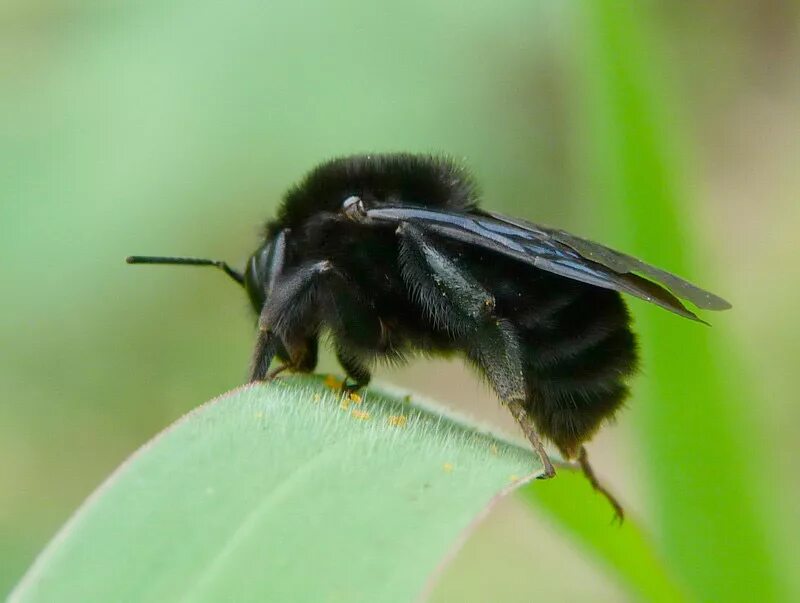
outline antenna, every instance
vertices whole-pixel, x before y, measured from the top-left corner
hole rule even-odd
[[[142,256],[128,256],[125,261],[129,264],[153,264],[176,265],[209,266],[213,266],[222,270],[230,277],[240,285],[244,286],[244,278],[242,274],[231,268],[225,261],[198,258],[178,257]]]

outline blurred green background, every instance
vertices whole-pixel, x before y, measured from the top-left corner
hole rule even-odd
[[[613,3],[601,1],[335,2],[8,0],[0,8],[0,454],[0,593],[6,593],[65,518],[123,458],[185,411],[243,381],[252,342],[252,318],[242,293],[213,271],[127,267],[122,258],[131,253],[222,257],[240,265],[257,244],[259,225],[272,213],[283,191],[316,163],[332,156],[368,151],[445,152],[468,162],[483,187],[486,206],[574,230],[657,261],[731,299],[735,310],[710,317],[709,349],[681,349],[645,367],[629,409],[590,445],[598,471],[640,519],[689,585],[723,583],[751,562],[767,601],[800,594],[788,544],[800,534],[800,408],[791,374],[800,355],[800,324],[793,313],[800,303],[800,244],[800,3],[790,0],[685,2],[649,1],[619,20]],[[441,600],[616,600],[628,596],[598,562],[561,534],[556,523],[511,499],[495,510],[446,572],[434,598]],[[712,553],[726,557],[724,531],[730,529],[730,575],[698,571],[679,553],[701,535],[681,532],[663,484],[680,485],[681,463],[697,463],[686,473],[729,484],[746,511],[708,531]],[[515,433],[513,425],[472,375],[456,364],[427,364],[380,371],[378,377],[416,389]],[[650,393],[653,379],[668,380],[671,369],[704,391],[735,390],[736,396],[694,406],[695,415],[668,414],[683,403]],[[699,328],[634,303],[645,355],[666,338]],[[694,494],[690,479],[674,497],[711,523],[736,501]],[[716,370],[723,388],[683,369],[694,354]],[[719,419],[728,438],[719,449],[741,451],[732,457],[714,458]],[[650,446],[652,432],[671,436],[675,448]],[[663,230],[663,208],[669,204],[678,228]],[[648,161],[648,145],[663,150],[663,161]],[[636,205],[628,229],[623,203]],[[684,233],[665,243],[664,232]]]

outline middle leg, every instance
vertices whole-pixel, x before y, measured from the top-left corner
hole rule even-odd
[[[351,355],[346,353],[341,347],[337,345],[336,354],[337,360],[344,370],[346,375],[346,378],[342,385],[342,391],[346,393],[353,393],[367,386],[371,379],[371,373],[368,367],[362,362]]]

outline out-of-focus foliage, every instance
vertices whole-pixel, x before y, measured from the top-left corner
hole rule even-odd
[[[793,312],[800,301],[800,282],[791,263],[797,252],[800,134],[800,21],[796,2],[649,3],[641,18],[609,21],[611,2],[410,2],[387,4],[350,1],[291,3],[152,1],[11,0],[0,12],[0,249],[3,290],[0,305],[0,592],[9,588],[59,524],[122,458],[191,405],[240,383],[246,371],[251,324],[244,298],[219,275],[191,269],[131,268],[121,261],[127,253],[206,254],[241,262],[256,244],[259,223],[272,212],[282,190],[315,163],[332,155],[369,150],[443,151],[466,158],[484,187],[487,205],[606,240],[712,287],[735,303],[707,332],[634,303],[646,362],[630,412],[621,414],[615,443],[595,447],[619,461],[604,464],[674,570],[697,593],[753,594],[718,575],[741,572],[741,555],[752,552],[763,599],[776,581],[799,584],[779,535],[797,534],[800,480],[793,463],[800,451],[800,414],[792,378],[800,334]],[[529,563],[549,529],[507,507],[514,529],[489,521],[496,534],[525,534],[525,540],[478,534],[479,551],[468,548],[443,579],[442,594],[456,585],[476,598],[512,584],[521,601],[544,592],[617,600],[617,592],[588,563],[550,537],[548,551],[570,563]],[[414,389],[438,388],[451,375],[444,372]],[[743,488],[739,458],[753,479]]]
[[[638,600],[653,602],[675,603],[694,599],[676,578],[677,573],[672,571],[662,555],[655,549],[647,531],[642,529],[636,518],[629,518],[621,523],[610,520],[608,500],[594,492],[582,473],[561,471],[557,479],[545,483],[537,482],[528,486],[521,491],[522,499],[537,509],[542,510],[561,524],[567,537],[591,553],[606,571],[610,573]]]
[[[789,578],[780,575],[781,550],[776,532],[769,533],[769,520],[777,509],[757,493],[769,486],[758,474],[758,461],[744,442],[763,429],[756,420],[760,393],[743,378],[740,359],[726,343],[725,322],[729,315],[714,320],[723,328],[699,329],[685,321],[676,321],[642,304],[633,304],[644,343],[644,362],[649,376],[636,393],[642,409],[635,415],[655,511],[653,526],[674,569],[698,599],[727,601],[778,600],[788,596]],[[582,101],[579,112],[585,126],[584,173],[587,186],[602,202],[589,214],[596,220],[606,220],[611,235],[625,247],[683,274],[691,273],[694,242],[683,217],[689,214],[692,206],[676,167],[684,159],[673,155],[669,117],[675,109],[664,101],[663,84],[653,74],[662,72],[645,35],[645,23],[638,9],[600,0],[584,3],[576,29],[582,42],[577,45]],[[533,499],[541,498],[553,514],[568,523],[575,523],[577,510],[533,490]],[[615,537],[597,533],[588,539],[590,545],[605,550]]]
[[[740,357],[730,346],[726,326],[733,313],[711,318],[719,328],[706,330],[635,304],[648,375],[637,392],[642,409],[634,416],[654,504],[654,526],[668,559],[700,600],[719,601],[782,600],[788,580],[780,576],[778,540],[766,530],[776,510],[760,493],[769,484],[758,473],[759,460],[745,443],[751,438],[763,439],[756,415],[763,394],[743,376]],[[693,234],[685,220],[694,204],[684,190],[676,168],[683,159],[671,156],[669,122],[671,106],[663,101],[662,84],[654,74],[663,71],[644,37],[643,22],[638,10],[599,0],[586,3],[581,25],[584,115],[588,137],[586,152],[587,180],[601,202],[593,217],[607,220],[615,239],[633,251],[685,275],[695,271]]]

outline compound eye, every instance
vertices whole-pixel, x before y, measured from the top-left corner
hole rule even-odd
[[[367,217],[366,207],[360,197],[356,196],[351,196],[344,200],[342,207],[342,211],[347,218],[354,221],[364,221]]]

